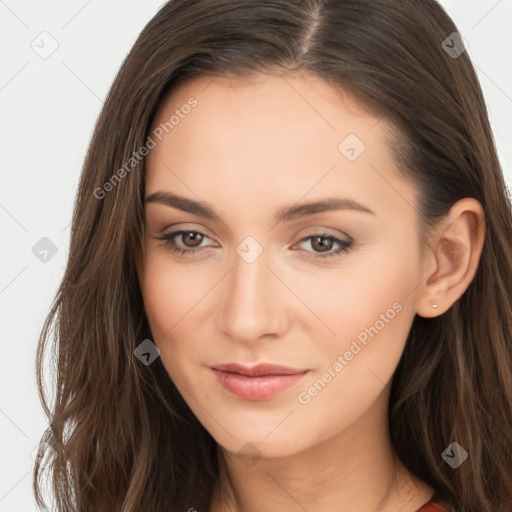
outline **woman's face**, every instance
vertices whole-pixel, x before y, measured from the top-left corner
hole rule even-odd
[[[385,140],[389,127],[385,120],[371,116],[320,79],[296,75],[285,78],[263,76],[246,83],[201,77],[179,85],[161,106],[153,126],[154,147],[147,156],[145,191],[147,256],[138,271],[146,312],[164,366],[194,414],[220,445],[233,453],[243,449],[267,456],[284,456],[304,450],[360,424],[361,431],[372,426],[363,420],[377,404],[387,400],[388,385],[402,353],[416,310],[418,288],[425,276],[420,254],[415,188],[398,175]],[[229,363],[251,366],[260,363],[289,366],[296,376],[248,376],[211,369]],[[305,206],[331,198],[333,208]]]

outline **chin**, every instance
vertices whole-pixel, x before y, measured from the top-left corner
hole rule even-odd
[[[291,435],[288,431],[284,430],[279,434],[275,431],[270,434],[268,428],[264,432],[257,430],[248,430],[247,428],[239,432],[229,431],[235,437],[231,437],[224,432],[220,437],[214,437],[218,444],[225,450],[236,456],[240,457],[241,461],[247,458],[249,462],[247,465],[261,458],[278,458],[291,456],[310,447],[313,443],[303,435]]]

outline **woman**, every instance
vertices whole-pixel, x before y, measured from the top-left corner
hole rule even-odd
[[[434,0],[169,1],[143,30],[116,77],[96,127],[82,173],[74,215],[68,268],[40,338],[37,379],[50,424],[40,450],[58,454],[47,461],[59,511],[190,511],[317,510],[506,512],[512,507],[512,311],[512,227],[511,208],[477,78],[454,23]],[[43,393],[41,365],[54,322],[57,365],[56,400],[50,407]],[[34,489],[40,506],[42,466],[34,472]]]

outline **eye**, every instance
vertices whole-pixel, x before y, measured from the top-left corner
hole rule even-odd
[[[175,231],[156,239],[165,241],[165,245],[174,253],[179,254],[179,256],[201,253],[207,249],[205,248],[198,248],[205,237],[209,238],[206,234],[195,230],[178,230],[180,231]],[[174,239],[180,237],[182,238],[182,246],[178,245]]]
[[[208,247],[200,247],[201,243],[208,237],[205,233],[195,230],[178,230],[170,233],[156,239],[165,241],[165,245],[174,253],[178,254],[181,257],[185,255],[192,256],[206,251]],[[307,257],[316,258],[325,258],[332,257],[346,253],[354,249],[354,245],[353,240],[343,240],[326,233],[318,233],[304,238],[300,240],[299,244],[303,243],[307,241],[311,241],[311,247],[316,251],[320,251],[320,253],[315,253],[306,249]],[[181,245],[177,243],[175,239],[181,238]],[[333,245],[337,245],[338,249],[331,251]]]
[[[302,239],[299,243],[310,241],[311,246],[315,251],[319,250],[320,254],[316,253],[316,254],[306,250],[307,257],[316,258],[325,258],[337,256],[349,252],[350,250],[354,250],[354,244],[353,240],[343,240],[326,233],[319,233],[317,234],[311,235]],[[338,245],[338,247],[335,251],[329,252],[333,245]]]

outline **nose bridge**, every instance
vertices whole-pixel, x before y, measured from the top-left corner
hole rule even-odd
[[[221,320],[221,330],[236,340],[249,342],[255,341],[263,335],[277,332],[279,328],[277,319],[283,317],[283,312],[279,304],[279,291],[275,284],[276,278],[267,266],[273,266],[269,260],[270,253],[264,249],[253,237],[247,237],[236,249],[233,259],[233,268],[226,280],[224,291],[225,297],[222,301],[222,310],[219,316]]]

